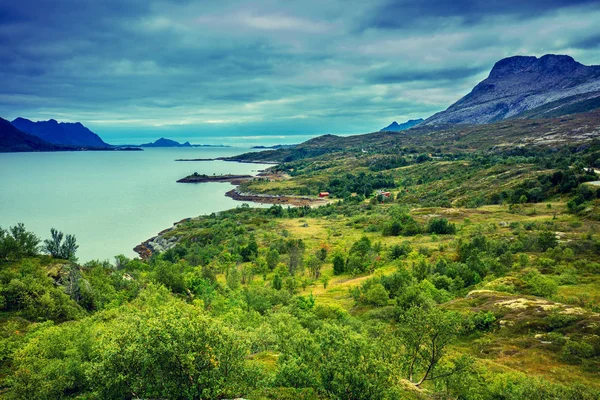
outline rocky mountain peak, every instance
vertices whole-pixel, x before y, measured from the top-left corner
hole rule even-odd
[[[567,55],[548,54],[539,58],[532,56],[515,56],[502,59],[495,64],[487,78],[474,87],[472,91],[452,105],[445,111],[436,114],[425,121],[422,125],[465,124],[482,124],[510,118],[552,102],[588,93],[591,95],[581,97],[584,101],[600,90],[600,66],[585,66]]]
[[[577,62],[571,57],[567,55],[557,55],[549,54],[539,58],[532,56],[515,56],[506,58],[501,60],[496,63],[491,71],[488,79],[501,79],[511,75],[515,75],[524,73],[541,74],[566,74],[571,73],[579,69],[587,67]]]

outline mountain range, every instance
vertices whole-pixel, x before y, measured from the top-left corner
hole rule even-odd
[[[397,132],[417,126],[421,129],[443,129],[448,126],[465,124],[470,125],[486,124],[508,119],[550,118],[590,111],[600,108],[600,66],[586,66],[576,61],[570,56],[549,54],[539,58],[531,56],[516,56],[503,59],[496,63],[487,78],[475,86],[472,91],[445,110],[423,120],[411,120],[401,124],[394,122],[380,131],[385,132]],[[88,149],[109,149],[114,148],[80,123],[60,123],[55,120],[33,122],[24,118],[18,118],[10,123],[4,119],[0,125],[0,151],[40,151]],[[154,142],[141,145],[141,147],[191,147],[190,142],[180,143],[169,139],[161,138]]]
[[[12,125],[23,132],[37,137],[49,143],[62,145],[91,148],[110,148],[111,146],[103,141],[100,137],[78,122],[74,123],[60,123],[53,119],[46,121],[40,121],[34,122],[24,118],[18,118],[12,121]]]
[[[4,119],[0,118],[0,152],[20,152],[43,151],[50,151],[69,150],[63,146],[53,144],[46,142],[35,136],[27,134],[19,130],[8,121]]]
[[[424,121],[420,126],[432,126],[462,124],[485,124],[510,118],[556,116],[589,110],[600,106],[600,66],[586,66],[565,55],[549,55],[538,58],[529,56],[516,56],[503,59],[496,63],[487,78],[475,86],[472,91],[445,110],[432,116]]]
[[[384,132],[398,132],[409,129],[413,127],[418,125],[424,121],[424,120],[420,118],[415,120],[410,120],[406,122],[399,124],[395,121],[394,120],[391,124],[384,128],[379,131]]]

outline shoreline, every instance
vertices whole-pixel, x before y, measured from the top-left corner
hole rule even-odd
[[[328,204],[330,201],[318,198],[299,196],[276,195],[249,193],[243,193],[239,191],[238,186],[225,194],[226,196],[238,201],[250,201],[255,203],[266,204],[298,206],[319,206]]]
[[[213,177],[199,175],[197,179],[185,180],[190,177],[183,178],[177,181],[181,183],[198,183],[211,182],[230,183],[236,187],[225,193],[225,196],[237,201],[261,204],[286,205],[296,207],[304,207],[302,206],[316,207],[328,204],[331,200],[327,199],[302,196],[276,195],[267,194],[247,193],[240,192],[239,187],[240,184],[254,178],[269,175],[263,171],[255,176],[244,176],[226,175]],[[146,260],[150,258],[154,253],[165,251],[175,246],[179,240],[176,236],[165,240],[164,235],[174,229],[180,224],[193,220],[198,217],[189,217],[176,222],[172,226],[161,231],[156,235],[135,246],[132,250],[137,253],[141,259]]]
[[[247,160],[243,160],[233,159],[225,157],[219,157],[215,158],[208,158],[186,159],[175,159],[176,162],[198,162],[219,161],[232,162],[248,164],[257,164],[276,165],[280,164],[279,162],[271,161]]]

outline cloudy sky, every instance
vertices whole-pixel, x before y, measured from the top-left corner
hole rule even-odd
[[[0,0],[0,116],[11,120],[19,116],[37,120],[81,121],[111,143],[133,142],[161,136],[190,139],[197,144],[231,136],[257,138],[270,135],[283,142],[323,133],[344,134],[370,132],[396,121],[428,116],[449,106],[485,77],[496,61],[510,55],[568,54],[584,64],[600,64],[600,1],[554,0],[452,0],[396,1],[384,0],[190,1],[126,0]]]

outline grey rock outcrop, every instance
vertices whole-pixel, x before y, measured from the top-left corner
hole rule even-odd
[[[490,73],[488,78],[476,85],[473,90],[446,110],[436,114],[424,121],[420,126],[455,124],[484,124],[510,118],[552,102],[577,96],[586,99],[600,96],[600,66],[586,66],[565,55],[546,55],[542,57],[517,56],[506,58],[497,62]]]

